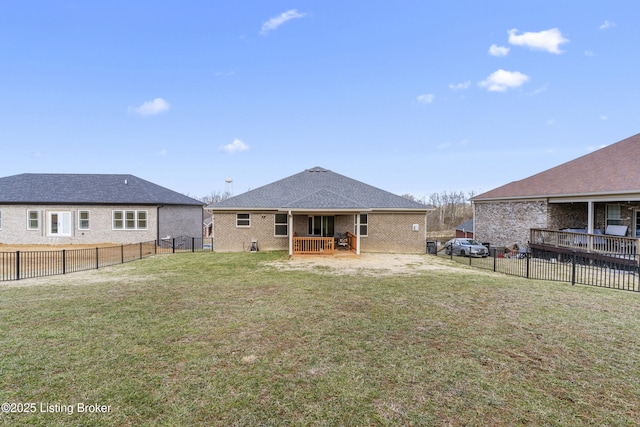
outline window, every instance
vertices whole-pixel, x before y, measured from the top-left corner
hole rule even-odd
[[[31,210],[32,211],[27,211],[27,229],[30,230],[39,230],[40,228],[40,215],[39,211],[35,211]]]
[[[71,218],[71,212],[48,212],[48,224],[47,235],[52,236],[71,236],[72,223]]]
[[[287,236],[288,234],[288,218],[287,214],[275,214],[275,236]]]
[[[124,229],[129,230],[147,230],[147,211],[142,211],[128,210],[126,211],[113,211],[112,220],[112,228],[115,230],[120,230]]]
[[[622,221],[621,220],[621,209],[620,205],[612,204],[608,204],[610,205],[606,205],[606,225],[621,225]]]
[[[360,236],[367,236],[368,234],[368,214],[360,214]],[[357,216],[354,216],[354,232],[357,233]]]
[[[123,215],[124,215],[123,211],[113,211],[112,218],[112,228],[115,230],[119,230],[124,229]]]
[[[236,226],[239,227],[250,227],[250,214],[248,213],[237,213],[236,216]]]
[[[326,237],[334,235],[335,216],[308,216],[308,234],[314,236],[322,236]]]
[[[78,214],[78,229],[81,230],[90,230],[89,211],[79,211]]]

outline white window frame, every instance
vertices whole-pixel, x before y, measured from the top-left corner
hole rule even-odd
[[[289,235],[288,232],[288,214],[284,213],[280,213],[282,214],[275,214],[274,217],[274,236],[277,237],[286,237]],[[285,232],[284,234],[280,233],[279,235],[278,231],[278,227],[280,226],[280,227],[284,226],[285,228]],[[283,216],[284,218],[284,222],[278,222],[278,216]]]
[[[46,228],[48,236],[53,237],[68,237],[72,235],[72,216],[70,211],[48,211],[46,216],[47,218],[47,224]],[[55,230],[52,221],[55,214],[56,219]]]
[[[78,230],[90,230],[90,211],[88,210],[78,210],[78,215],[77,226]],[[83,214],[86,214],[86,218],[83,218]],[[86,222],[86,226],[82,226],[84,222]]]
[[[236,227],[239,228],[250,228],[251,226],[251,214],[249,213],[236,213]]]
[[[40,230],[41,219],[40,216],[40,211],[36,210],[27,210],[27,230]],[[32,218],[30,214],[35,213],[35,218]],[[35,220],[35,227],[31,226],[33,220],[34,222]]]
[[[147,230],[148,226],[148,211],[144,210],[112,210],[112,230],[123,230],[128,231],[143,230]],[[120,218],[115,218],[117,213]]]
[[[611,225],[622,225],[622,210],[621,205],[617,204],[607,204],[606,209],[605,216],[606,214],[605,223],[606,226]],[[610,209],[613,211],[617,210],[617,216],[610,216]],[[612,209],[615,207],[617,209]]]
[[[361,232],[364,226],[365,233],[360,233],[361,238],[362,237],[367,237],[368,235],[368,214],[358,214],[354,215],[354,232],[357,236],[358,230],[357,228],[358,224],[358,219],[357,215],[360,215],[360,230]],[[364,222],[363,220],[364,217]]]

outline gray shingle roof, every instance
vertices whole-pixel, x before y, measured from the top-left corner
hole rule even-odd
[[[539,197],[586,196],[608,194],[628,194],[640,192],[640,169],[637,162],[640,157],[640,134],[638,134],[578,158],[524,179],[507,184],[476,196],[471,200],[475,201]]]
[[[303,210],[318,209],[326,210],[330,209],[343,210],[385,209],[400,210],[414,210],[425,211],[433,208],[413,201],[336,173],[321,167],[315,167],[299,173],[206,207],[213,210],[220,209],[299,209]]]
[[[182,205],[204,205],[199,201],[132,175],[124,174],[20,174],[11,176],[0,178],[0,203],[39,203],[48,204],[52,203],[77,204],[153,204]]]

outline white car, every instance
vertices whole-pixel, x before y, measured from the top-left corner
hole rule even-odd
[[[448,255],[454,254],[455,255],[477,257],[486,257],[490,254],[488,248],[476,240],[468,238],[455,238],[446,242],[444,246],[445,248],[445,253]]]

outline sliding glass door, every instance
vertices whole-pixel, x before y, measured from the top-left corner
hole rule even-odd
[[[308,234],[314,236],[320,236],[329,237],[334,236],[334,228],[335,216],[309,216],[308,220],[309,222],[308,230]]]

